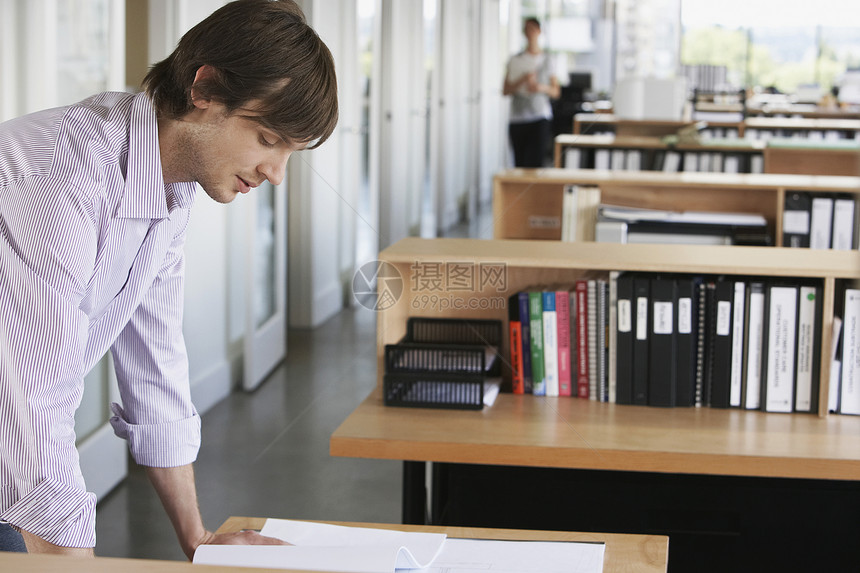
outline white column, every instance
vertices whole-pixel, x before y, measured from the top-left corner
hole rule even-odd
[[[352,216],[357,182],[344,181],[341,176],[343,167],[357,160],[358,147],[345,138],[341,125],[319,149],[297,153],[290,160],[288,172],[289,205],[288,209],[289,251],[289,297],[290,325],[296,327],[315,327],[343,309],[344,292],[341,263],[350,257],[342,253],[343,244],[348,242],[341,239],[342,230],[339,224]],[[342,26],[355,26],[354,10],[341,10],[340,0],[337,9],[332,9],[332,1],[306,0],[301,3],[308,22],[316,31],[332,52],[340,80],[343,75],[340,71],[357,65],[355,54],[354,34],[342,35]],[[346,94],[352,92],[339,81],[339,106],[343,108]],[[351,234],[354,223],[346,225],[346,232]],[[347,111],[348,122],[352,112]]]
[[[381,99],[381,112],[377,126],[380,131],[379,183],[380,201],[380,249],[410,235],[419,222],[421,190],[424,173],[425,125],[424,112],[425,106],[423,48],[423,3],[419,0],[383,0],[379,16],[381,20],[381,78],[378,87]]]
[[[492,177],[503,168],[503,159],[505,155],[507,136],[506,122],[507,116],[503,111],[504,100],[502,94],[503,77],[505,73],[506,59],[500,48],[500,0],[481,0],[480,39],[480,103],[479,107],[480,123],[479,147],[480,151],[478,177],[479,194],[478,199],[482,206],[488,206],[492,200]]]

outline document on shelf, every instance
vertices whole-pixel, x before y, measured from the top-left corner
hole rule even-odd
[[[195,554],[193,563],[239,567],[256,567],[366,573],[472,573],[476,572],[511,573],[602,573],[605,548],[605,543],[577,542],[515,541],[467,539],[450,539],[444,534],[406,532],[275,519],[269,519],[261,531],[263,535],[275,537],[293,544],[286,546],[201,545]]]
[[[194,564],[295,569],[321,571],[337,571],[345,573],[369,573],[392,572],[396,570],[419,570],[428,566],[433,562],[445,542],[446,534],[393,531],[371,528],[351,527],[290,520],[268,519],[260,534],[285,540],[292,545],[279,546],[201,545],[195,553]]]

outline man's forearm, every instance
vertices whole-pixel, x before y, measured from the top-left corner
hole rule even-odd
[[[244,531],[216,534],[204,528],[198,505],[193,469],[190,464],[172,468],[146,468],[148,476],[157,492],[176,531],[181,546],[190,561],[199,545],[211,543],[218,544],[268,545],[286,544],[277,538],[262,536],[257,531]]]
[[[93,557],[94,553],[93,548],[64,547],[53,544],[25,530],[20,531],[26,545],[28,553],[54,554],[58,554],[81,557]]]
[[[207,537],[211,535],[204,527],[198,506],[196,488],[194,477],[193,466],[189,465],[168,468],[146,468],[146,472],[162,503],[175,530],[181,546],[186,555],[191,559],[198,545],[206,541]]]

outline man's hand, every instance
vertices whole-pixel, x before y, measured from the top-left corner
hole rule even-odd
[[[204,537],[198,545],[208,544],[229,545],[290,545],[290,544],[277,538],[264,536],[257,531],[249,530],[245,530],[237,532],[218,534],[208,531]]]

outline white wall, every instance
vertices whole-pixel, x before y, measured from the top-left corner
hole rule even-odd
[[[344,134],[341,122],[327,142],[317,149],[296,154],[291,158],[288,173],[289,206],[288,243],[289,322],[291,326],[305,328],[318,326],[343,308],[342,267],[352,263],[351,253],[344,252],[346,242],[340,239],[341,227],[348,233],[353,233],[357,192],[357,172],[354,177],[354,184],[342,179],[341,165],[352,166],[357,160],[358,148],[355,134]],[[357,67],[355,39],[355,9],[350,0],[306,0],[300,3],[308,22],[317,32],[332,52],[337,70]],[[342,83],[343,76],[339,76],[339,106],[356,105],[358,96],[349,84]],[[347,112],[347,121],[352,121],[357,113],[351,106]]]

